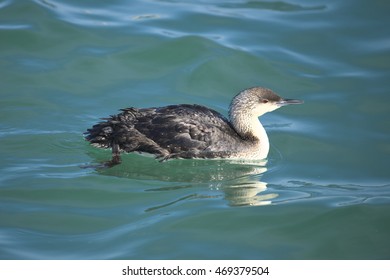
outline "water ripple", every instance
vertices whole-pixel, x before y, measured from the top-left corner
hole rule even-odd
[[[237,259],[254,258],[338,258],[388,258],[390,228],[384,221],[389,220],[390,191],[388,165],[389,144],[388,101],[389,76],[388,57],[390,42],[385,27],[389,21],[387,1],[330,1],[172,0],[117,0],[109,1],[41,0],[28,1],[0,0],[2,103],[0,131],[1,152],[0,173],[0,258],[29,258],[33,259],[66,258],[161,258],[226,258]],[[287,108],[262,117],[271,141],[271,152],[266,166],[215,161],[175,161],[163,163],[136,155],[124,155],[122,165],[109,169],[80,168],[87,164],[96,165],[110,158],[110,152],[92,148],[81,138],[84,131],[99,119],[125,106],[156,106],[189,102],[206,105],[225,113],[232,95],[242,88],[259,84],[272,88],[285,97],[305,99],[305,105],[299,108]]]
[[[88,6],[78,3],[67,3],[51,0],[35,0],[36,3],[50,10],[56,14],[62,19],[71,23],[89,27],[114,27],[130,25],[135,21],[141,21],[159,19],[164,18],[164,14],[158,13],[152,13],[148,12],[148,9],[138,8],[133,2],[129,2],[128,5],[120,5],[116,3],[110,3],[102,5],[102,7],[96,7],[99,5],[92,6]],[[141,6],[147,6],[146,4]]]
[[[31,25],[25,24],[0,24],[0,30],[13,30],[28,29],[32,27]]]
[[[4,0],[6,1],[1,1],[0,4],[0,9],[1,9],[8,6],[12,3],[12,0]]]
[[[333,207],[340,207],[352,205],[367,204],[386,204],[390,203],[390,184],[366,185],[346,183],[348,184],[338,183],[323,184],[296,180],[286,182],[282,185],[277,185],[269,184],[274,192],[276,188],[280,193],[279,198],[274,202],[275,204],[282,203],[295,203],[296,201],[310,203],[312,200],[317,202],[322,201]]]

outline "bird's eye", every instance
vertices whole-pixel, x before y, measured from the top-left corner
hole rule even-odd
[[[268,103],[270,101],[267,99],[263,99],[262,102],[264,104]]]

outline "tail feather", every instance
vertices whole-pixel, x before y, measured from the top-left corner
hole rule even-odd
[[[95,146],[105,148],[109,148],[111,147],[112,139],[112,135],[114,131],[113,127],[111,126],[109,122],[102,122],[95,125],[84,133],[85,135],[85,139]]]
[[[160,146],[151,139],[147,138],[144,134],[140,133],[130,122],[125,122],[117,118],[121,116],[113,116],[105,121],[97,124],[85,132],[85,139],[91,143],[94,146],[102,148],[111,148],[113,157],[111,161],[112,163],[120,162],[120,153],[123,152],[129,152],[128,153],[136,151],[154,154],[157,157],[166,157],[170,152]]]

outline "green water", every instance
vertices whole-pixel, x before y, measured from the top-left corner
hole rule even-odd
[[[0,252],[0,259],[390,259],[390,120],[390,41],[388,33],[390,4],[385,1],[328,1],[322,0],[260,1],[218,0],[210,1],[155,1],[119,0],[115,1],[3,0],[0,4]],[[283,108],[261,118],[269,134],[271,149],[265,166],[215,160],[179,160],[160,163],[151,158],[134,155],[123,156],[123,164],[107,170],[88,168],[110,158],[110,152],[91,147],[83,138],[83,132],[99,120],[127,106],[143,107],[182,103],[199,103],[226,114],[230,99],[240,90],[257,85],[269,87],[285,98],[303,99],[306,104]]]

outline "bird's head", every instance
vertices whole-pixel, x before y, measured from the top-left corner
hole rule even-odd
[[[230,107],[230,117],[235,117],[232,115],[238,113],[244,115],[250,116],[254,116],[258,117],[264,114],[275,110],[283,106],[294,104],[301,104],[304,102],[302,100],[292,99],[284,99],[271,90],[266,88],[260,87],[253,87],[242,91],[234,97]]]

